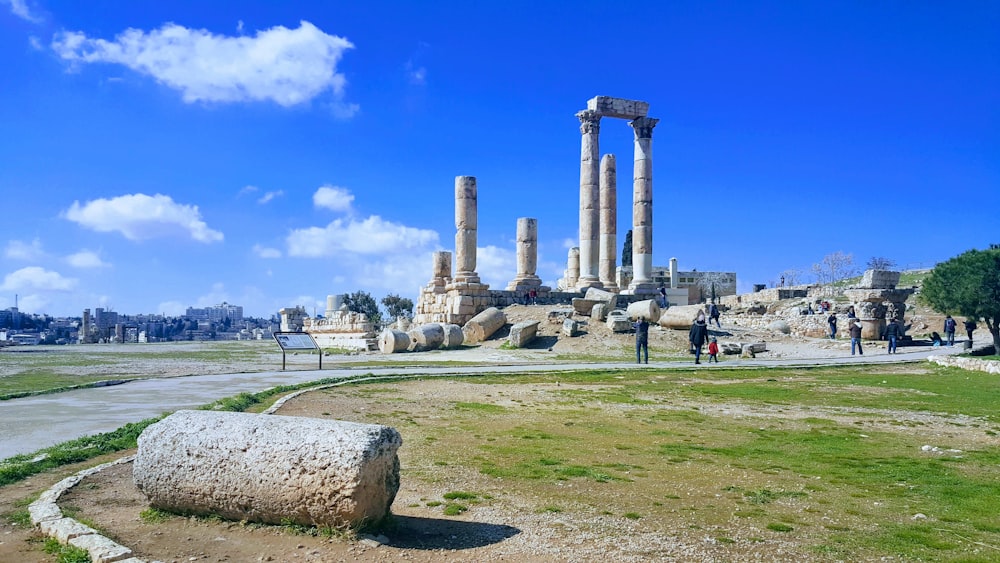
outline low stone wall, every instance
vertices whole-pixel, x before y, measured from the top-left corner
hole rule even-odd
[[[1000,361],[988,360],[958,356],[944,355],[933,355],[926,358],[930,361],[939,365],[953,367],[957,367],[968,370],[976,371],[980,371],[992,374],[1000,374]]]

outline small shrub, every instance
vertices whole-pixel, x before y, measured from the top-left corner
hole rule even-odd
[[[456,503],[448,503],[445,507],[443,511],[444,514],[450,516],[455,516],[465,512],[469,509],[467,506]]]
[[[91,563],[91,558],[86,550],[70,545],[64,545],[54,538],[47,538],[43,545],[43,550],[50,555],[55,555],[57,563]]]
[[[460,491],[455,491],[446,493],[442,496],[447,500],[472,500],[478,498],[479,495],[475,493]]]
[[[767,529],[778,532],[791,532],[794,528],[788,524],[780,523],[770,523],[767,525]]]
[[[151,524],[156,524],[164,522],[174,516],[173,514],[153,508],[147,508],[140,512],[140,519],[144,522]]]
[[[641,519],[643,517],[641,515],[635,512],[628,512],[623,515],[623,516],[628,519],[635,520]]]

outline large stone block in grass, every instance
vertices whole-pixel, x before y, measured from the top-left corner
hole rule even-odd
[[[291,522],[303,525],[345,527],[377,522],[387,516],[399,487],[399,461],[396,453],[402,442],[399,433],[391,427],[342,421],[243,413],[200,411],[179,411],[146,428],[139,437],[132,478],[153,507],[171,512],[206,515],[216,515],[229,519],[279,524]]]

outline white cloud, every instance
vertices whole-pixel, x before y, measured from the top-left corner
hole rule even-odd
[[[34,23],[38,23],[42,21],[40,17],[32,13],[25,0],[0,0],[0,4],[9,4],[10,6],[11,13],[27,21]]]
[[[78,201],[74,202],[64,215],[68,220],[76,222],[82,226],[100,232],[119,232],[129,240],[141,240],[182,234],[200,242],[207,243],[223,241],[223,233],[210,229],[202,219],[197,206],[175,203],[169,196],[158,194],[151,196],[143,194],[130,194],[108,199],[96,199],[81,205]]]
[[[0,286],[0,291],[23,291],[27,290],[42,291],[70,291],[76,287],[78,280],[64,277],[59,273],[35,266],[26,267],[6,275],[3,282]]]
[[[257,204],[265,204],[269,202],[275,198],[283,195],[283,190],[278,190],[274,191],[267,192],[257,200]]]
[[[577,240],[569,238],[565,238],[562,243],[562,247],[568,250],[575,247],[579,246]]]
[[[29,36],[28,41],[33,50],[40,51],[44,50],[44,47],[40,40],[35,36]]]
[[[151,32],[131,28],[117,35],[113,41],[88,38],[83,32],[64,32],[54,35],[52,47],[60,57],[73,63],[111,63],[123,65],[137,72],[151,76],[162,84],[181,92],[184,102],[237,102],[269,100],[286,107],[307,102],[329,90],[338,101],[343,95],[346,79],[336,68],[344,52],[354,47],[347,39],[325,33],[307,21],[301,21],[298,28],[290,29],[280,26],[257,32],[255,36],[224,36],[202,29],[190,29],[170,22]]]
[[[438,234],[434,231],[409,227],[384,220],[374,215],[362,221],[337,219],[324,228],[316,227],[292,230],[286,239],[288,255],[302,257],[331,257],[342,253],[367,255],[388,254],[400,254],[423,248],[438,241]]]
[[[251,194],[260,191],[258,187],[251,185],[247,185],[241,189],[237,195],[237,197],[241,197],[245,195]]]
[[[253,251],[258,257],[268,259],[281,258],[282,254],[280,250],[268,247],[265,247],[259,244],[255,244],[252,249]]]
[[[356,103],[347,103],[340,101],[335,101],[329,105],[331,113],[335,118],[345,120],[354,117],[360,110],[360,105]]]
[[[506,249],[490,245],[477,248],[476,263],[476,270],[483,282],[489,284],[492,289],[504,289],[509,281],[515,277],[517,272],[516,252],[511,249]]]
[[[226,302],[233,302],[225,288],[224,282],[215,282],[208,293],[198,297],[194,306],[200,308],[217,305]]]
[[[19,240],[13,240],[9,241],[5,249],[5,258],[27,261],[35,261],[44,258],[45,254],[42,248],[42,244],[40,240],[36,238],[30,244]]]
[[[66,261],[72,266],[78,268],[98,268],[111,266],[110,264],[103,261],[100,257],[98,253],[87,250],[82,250],[66,257]]]
[[[347,189],[336,186],[328,185],[324,185],[317,189],[313,196],[314,207],[325,208],[335,211],[349,212],[355,196]]]

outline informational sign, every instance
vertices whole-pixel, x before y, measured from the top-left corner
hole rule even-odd
[[[308,333],[280,333],[274,333],[275,339],[283,350],[313,350],[319,347]]]
[[[282,351],[282,370],[286,369],[286,352],[291,351],[295,352],[302,351],[310,351],[317,350],[319,359],[319,369],[322,369],[322,351],[310,334],[299,332],[274,332],[273,337],[278,344]]]

